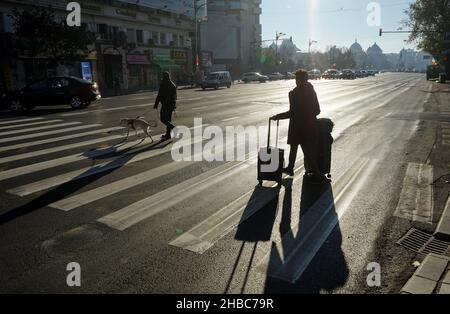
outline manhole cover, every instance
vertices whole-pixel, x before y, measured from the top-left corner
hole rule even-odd
[[[402,246],[409,250],[419,253],[423,254],[427,254],[432,253],[440,255],[450,255],[450,242],[441,241],[437,239],[432,235],[414,228],[412,228],[396,243]]]

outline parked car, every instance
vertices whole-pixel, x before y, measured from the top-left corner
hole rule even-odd
[[[286,72],[285,77],[285,79],[295,79],[296,77],[294,73],[290,72]]]
[[[201,86],[204,91],[206,88],[210,88],[219,89],[220,87],[224,87],[231,88],[232,82],[230,73],[227,71],[223,71],[219,72],[211,72],[205,80],[203,81]]]
[[[11,92],[7,92],[4,97],[4,101],[11,111],[31,110],[37,106],[60,105],[70,104],[72,108],[77,109],[83,108],[89,106],[91,102],[100,99],[101,97],[96,83],[74,77],[53,77],[36,81],[19,90]]]
[[[347,69],[343,69],[345,70],[342,70],[339,76],[340,80],[341,79],[353,80],[356,79],[356,75],[353,70]]]
[[[376,71],[374,70],[368,70],[367,72],[369,76],[375,76],[376,75]]]
[[[269,80],[268,76],[262,75],[260,73],[256,72],[251,72],[243,74],[242,79],[242,81],[246,83],[249,82],[253,82],[258,81],[256,82],[264,83],[268,80]]]
[[[317,69],[315,69],[308,71],[308,73],[309,79],[314,80],[316,80],[321,79],[322,75],[321,71]]]
[[[276,73],[273,73],[269,75],[268,76],[270,81],[281,80],[285,78],[285,76],[284,75],[278,72],[274,72]]]
[[[338,79],[340,75],[340,71],[333,69],[329,69],[323,73],[322,78],[327,79]]]
[[[427,68],[426,75],[426,79],[429,80],[435,79],[439,79],[439,75],[444,72],[441,66],[437,65],[429,65]]]

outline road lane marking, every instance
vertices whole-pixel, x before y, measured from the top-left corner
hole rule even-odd
[[[412,163],[408,163],[408,165],[404,179],[399,201],[394,215],[398,217],[431,224],[433,217],[433,167],[429,165]]]
[[[10,129],[15,128],[32,126],[42,124],[60,122],[65,121],[63,120],[58,119],[54,120],[47,120],[35,122],[22,124],[12,125],[0,127],[0,130]]]
[[[62,141],[86,136],[112,132],[126,129],[122,127],[114,127],[110,128],[99,129],[92,131],[81,133],[52,138],[31,142],[27,142],[8,146],[4,146],[0,147],[0,152],[2,152],[17,149],[26,148],[34,146]]]
[[[61,114],[61,116],[66,117],[70,116],[74,116],[88,114],[99,112],[103,112],[114,111],[123,110],[133,108],[143,107],[147,107],[151,108],[152,105],[147,103],[148,104],[133,105],[118,107],[110,108],[100,109],[85,111],[77,112],[75,113]]]
[[[338,181],[322,195],[300,220],[296,217],[291,223],[294,227],[273,244],[271,249],[257,265],[257,269],[271,277],[292,283],[295,283],[301,276],[345,213],[360,190],[367,181],[369,177],[376,169],[379,160],[372,160],[365,159],[357,161],[357,164],[344,173]]]
[[[77,195],[60,200],[47,206],[65,211],[69,211],[82,206],[131,188],[141,184],[172,173],[180,170],[194,164],[194,162],[174,162],[155,168],[127,178],[113,182]]]
[[[64,133],[75,131],[102,126],[101,124],[91,124],[89,125],[83,125],[75,127],[61,129],[52,131],[42,132],[31,134],[13,137],[4,138],[0,139],[0,143],[14,142],[14,141],[46,136],[49,135]]]
[[[44,120],[44,118],[40,117],[36,117],[38,118],[29,118],[23,119],[11,120],[3,121],[5,120],[0,120],[0,125],[10,124],[15,123],[26,122],[40,120]]]
[[[71,144],[60,146],[54,147],[47,149],[36,151],[21,154],[17,154],[1,158],[0,159],[0,164],[29,158],[33,157],[40,156],[63,151],[76,148],[90,145],[102,142],[106,142],[112,140],[119,139],[125,137],[122,135],[115,135],[101,138],[97,138],[92,140]]]
[[[25,196],[57,186],[72,181],[87,177],[134,163],[140,161],[161,155],[170,152],[173,146],[169,145],[161,149],[155,148],[154,150],[141,153],[133,154],[131,151],[126,153],[119,158],[112,161],[96,164],[95,166],[82,168],[66,173],[17,187],[7,190],[8,193],[20,196]],[[203,141],[203,138],[195,138],[193,144],[198,143]]]
[[[25,133],[36,131],[45,130],[54,128],[70,126],[83,124],[80,122],[67,122],[65,123],[57,124],[45,126],[36,127],[24,129],[14,130],[12,131],[0,132],[0,136],[12,135],[16,134]]]
[[[226,118],[228,119],[223,119],[222,122],[226,122],[236,120],[240,118],[240,116],[235,116],[237,117]]]

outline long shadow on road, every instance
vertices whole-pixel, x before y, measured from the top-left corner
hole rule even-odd
[[[291,227],[292,209],[292,189],[287,187],[284,198],[280,227],[282,254],[274,243],[272,246],[265,285],[265,293],[299,293],[314,294],[324,292],[331,292],[345,284],[349,273],[348,266],[343,252],[341,248],[342,236],[335,207],[333,191],[331,185],[317,186],[311,185],[303,180],[300,207],[298,231],[295,235]],[[318,236],[310,236],[315,230],[328,227],[328,222],[338,221],[325,243],[321,246],[320,240],[326,240],[319,238],[322,234]],[[286,278],[295,278],[295,273],[305,261],[307,266],[294,284]],[[308,253],[314,256],[308,266]],[[317,253],[312,251],[315,245],[319,249]],[[312,243],[307,241],[317,241]]]

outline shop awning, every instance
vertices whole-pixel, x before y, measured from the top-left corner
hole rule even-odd
[[[168,57],[161,57],[155,56],[152,63],[160,67],[162,71],[176,71],[181,69],[182,68],[173,61],[173,60]]]

